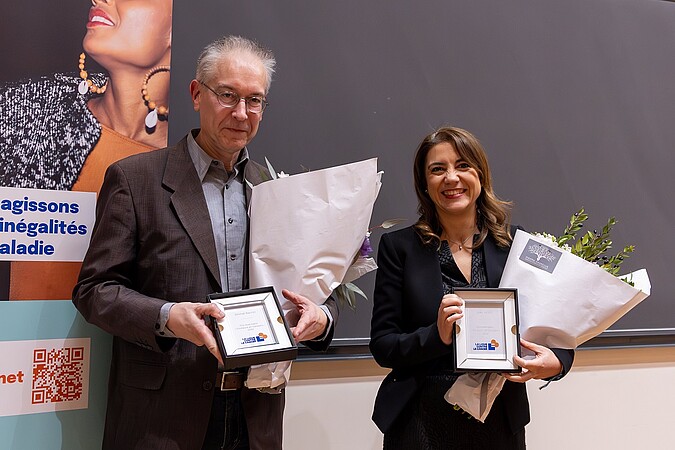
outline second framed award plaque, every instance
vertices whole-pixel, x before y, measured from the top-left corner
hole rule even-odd
[[[467,288],[463,289],[455,289],[454,293],[464,300],[464,316],[455,323],[453,338],[455,350],[455,370],[461,372],[494,372],[517,373],[522,370],[513,360],[515,355],[520,356],[520,348],[518,324],[517,289],[505,288]]]
[[[211,294],[207,297],[209,301],[219,306],[226,316],[222,319],[217,321],[212,318],[211,324],[226,370],[258,364],[297,359],[297,346],[286,322],[278,300],[272,287],[259,288],[234,292]]]

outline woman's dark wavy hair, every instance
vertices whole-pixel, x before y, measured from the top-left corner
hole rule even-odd
[[[491,176],[486,154],[482,146],[476,137],[468,131],[454,127],[442,127],[425,137],[417,149],[414,161],[414,181],[416,194],[419,202],[418,211],[420,217],[413,227],[426,245],[440,246],[442,229],[435,205],[427,192],[426,173],[426,160],[428,152],[435,146],[442,143],[450,143],[461,158],[477,171],[482,189],[476,203],[477,211],[477,225],[480,235],[473,247],[479,247],[490,234],[500,246],[507,247],[512,240],[509,229],[511,202],[500,200],[493,191]]]

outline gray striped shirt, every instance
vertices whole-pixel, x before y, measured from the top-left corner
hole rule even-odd
[[[249,158],[246,147],[241,151],[238,162],[233,166],[233,172],[228,173],[222,162],[212,158],[201,149],[193,137],[194,130],[188,136],[187,140],[189,153],[199,176],[211,219],[219,266],[221,285],[223,292],[242,290],[247,280],[243,279],[245,273],[247,230],[248,223],[245,193],[244,176],[245,165]]]

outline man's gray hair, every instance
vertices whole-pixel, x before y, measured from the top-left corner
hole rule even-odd
[[[258,58],[264,67],[267,75],[266,88],[266,93],[269,91],[276,62],[272,52],[253,40],[239,36],[233,36],[232,35],[222,37],[206,46],[201,53],[197,61],[196,72],[196,79],[202,82],[206,82],[211,79],[217,69],[218,64],[222,58],[234,53],[241,52],[248,53]]]

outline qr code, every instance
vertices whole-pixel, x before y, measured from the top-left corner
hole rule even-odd
[[[58,349],[34,349],[33,356],[32,404],[38,404],[74,401],[79,400],[83,391],[83,372],[85,351],[83,346]]]

